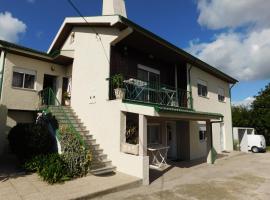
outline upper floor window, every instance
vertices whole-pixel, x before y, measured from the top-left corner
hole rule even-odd
[[[198,91],[198,95],[200,96],[207,97],[208,95],[207,82],[200,80],[199,79],[197,83]]]
[[[221,102],[225,102],[225,93],[223,88],[218,88],[218,100]]]
[[[138,79],[148,82],[150,88],[158,88],[160,81],[160,71],[149,67],[145,66],[139,64],[138,67],[138,72],[137,70],[138,75]]]
[[[35,88],[36,72],[32,70],[25,69],[14,67],[13,72],[12,82],[12,86],[18,88],[30,89],[34,89]]]

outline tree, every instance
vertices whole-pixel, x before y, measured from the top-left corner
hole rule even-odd
[[[267,145],[270,145],[270,82],[265,88],[264,90],[261,90],[255,98],[254,102],[251,104],[250,108],[243,106],[233,106],[232,109],[232,116],[233,126],[238,127],[254,127],[257,133],[265,136]]]
[[[253,126],[258,134],[261,134],[265,136],[267,144],[270,144],[270,82],[265,88],[265,89],[260,91],[256,97],[255,95],[255,99],[251,106],[252,110],[252,118]]]
[[[232,116],[233,126],[236,127],[251,127],[251,121],[252,118],[250,109],[248,107],[241,105],[243,106],[233,106],[232,109]]]

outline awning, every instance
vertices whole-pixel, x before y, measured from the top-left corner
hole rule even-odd
[[[204,112],[181,108],[173,107],[159,106],[155,106],[155,111],[161,115],[159,116],[170,117],[181,118],[195,120],[218,120],[216,119],[220,120],[223,119],[224,116],[222,114],[218,113]]]

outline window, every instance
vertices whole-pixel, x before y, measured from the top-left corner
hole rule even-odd
[[[12,86],[17,88],[34,89],[35,86],[36,72],[31,70],[22,69],[18,68],[14,68],[13,71],[13,73]]]
[[[198,89],[198,95],[200,96],[207,97],[208,96],[207,83],[205,81],[199,80],[198,81],[197,85]]]
[[[159,89],[160,85],[160,71],[157,70],[149,67],[144,66],[139,64],[138,67],[137,76],[139,80],[144,81],[147,85],[147,90],[143,91],[138,98],[139,100],[152,102],[155,103],[157,102],[158,96],[157,89]]]
[[[158,124],[150,124],[152,125],[148,125],[148,129],[147,133],[148,131],[147,137],[148,135],[147,141],[148,139],[148,144],[159,144],[161,143],[160,132],[160,125]]]
[[[199,126],[199,138],[200,142],[202,142],[206,140],[206,125],[202,124]]]
[[[221,102],[225,102],[225,93],[223,88],[218,88],[218,100]]]

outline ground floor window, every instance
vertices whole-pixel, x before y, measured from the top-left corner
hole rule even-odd
[[[35,89],[36,72],[32,70],[25,69],[14,67],[13,69],[12,86],[17,88],[34,89]]]
[[[199,127],[199,138],[200,142],[204,142],[206,138],[206,125],[204,124],[200,124]]]
[[[161,142],[160,128],[160,124],[149,124],[147,128],[148,129],[147,131],[148,135],[147,133],[148,139],[147,137],[148,143],[149,144],[160,144]]]
[[[125,134],[126,139],[126,143],[133,144],[139,144],[139,142],[138,137],[139,139],[138,131],[139,127],[138,126],[139,122],[139,118],[138,114],[128,113],[126,115],[126,136]]]

